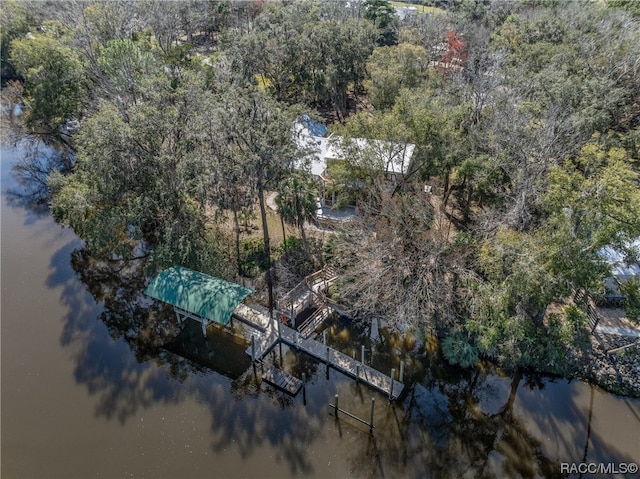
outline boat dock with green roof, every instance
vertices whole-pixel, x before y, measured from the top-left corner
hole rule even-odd
[[[397,399],[403,391],[402,381],[395,380],[393,369],[391,377],[341,352],[310,338],[296,330],[273,320],[269,314],[257,310],[242,303],[245,298],[254,292],[251,289],[183,267],[176,266],[163,271],[154,278],[144,292],[146,295],[172,305],[179,323],[188,318],[200,322],[204,336],[210,322],[226,326],[233,316],[250,326],[253,330],[250,334],[251,344],[247,350],[247,354],[251,355],[254,361],[259,361],[277,344],[281,342],[309,355],[371,387],[388,394],[390,400]],[[294,378],[288,379],[286,374],[271,371],[264,380],[295,395],[299,389],[299,380]]]
[[[217,278],[180,266],[176,266],[163,271],[154,278],[144,292],[146,295],[172,305],[176,313],[178,322],[182,322],[186,318],[194,319],[202,324],[203,334],[206,334],[206,328],[210,322],[226,325],[230,321],[232,313],[242,301],[254,291],[246,287]]]

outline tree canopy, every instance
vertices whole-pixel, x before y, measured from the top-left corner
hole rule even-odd
[[[579,336],[575,311],[549,314],[550,306],[569,299],[576,290],[599,293],[609,269],[597,253],[604,245],[623,246],[640,236],[639,150],[640,144],[640,24],[634,2],[612,0],[586,8],[578,2],[447,2],[440,14],[399,18],[388,1],[343,2],[297,0],[268,2],[61,2],[55,10],[40,2],[6,1],[2,11],[2,81],[20,79],[24,88],[24,120],[30,134],[61,139],[75,156],[72,170],[52,174],[49,180],[54,218],[74,228],[92,254],[107,258],[144,258],[151,270],[178,263],[227,277],[243,275],[239,216],[258,207],[261,239],[250,238],[261,251],[269,308],[275,306],[273,267],[280,253],[273,243],[267,197],[277,191],[279,215],[304,237],[315,235],[304,229],[316,210],[316,198],[337,193],[339,202],[355,204],[359,218],[326,235],[331,237],[331,259],[342,275],[335,292],[346,306],[418,331],[434,330],[448,338],[449,358],[475,358],[478,351],[516,365],[559,364],[560,351]],[[295,170],[309,155],[294,139],[294,124],[303,112],[329,123],[331,140],[343,154],[328,165],[326,178],[312,179]],[[371,144],[413,152],[405,171],[391,175]],[[321,257],[323,234],[304,242],[309,256]]]

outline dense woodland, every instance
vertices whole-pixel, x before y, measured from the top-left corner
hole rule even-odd
[[[136,259],[149,275],[177,263],[234,281],[251,276],[264,281],[265,301],[273,309],[278,293],[327,262],[337,268],[341,276],[331,295],[366,321],[382,321],[418,335],[434,332],[441,338],[446,358],[468,367],[481,356],[494,358],[506,367],[527,366],[562,373],[567,349],[584,341],[586,315],[570,300],[577,291],[601,296],[608,269],[597,253],[605,244],[624,249],[640,232],[640,4],[636,1],[444,0],[428,13],[400,19],[387,1],[107,1],[30,2],[13,0],[2,2],[2,77],[4,100],[23,104],[22,132],[59,146],[62,156],[49,173],[52,212],[57,221],[73,228],[93,257],[111,261]],[[303,112],[329,125],[332,132],[347,138],[369,138],[416,145],[408,174],[391,185],[371,160],[348,161],[333,174],[337,184],[358,186],[347,191],[361,217],[327,233],[313,229],[317,183],[293,166],[304,154],[292,137],[292,125]],[[276,191],[284,241],[274,243],[266,197]],[[628,285],[628,311],[638,311],[638,285]],[[246,233],[248,220],[261,226],[260,239]]]

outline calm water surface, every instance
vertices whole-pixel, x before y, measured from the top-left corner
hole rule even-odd
[[[72,232],[57,225],[45,211],[34,209],[6,194],[15,182],[10,167],[23,152],[6,148],[1,149],[2,174],[1,313],[2,414],[1,419],[1,474],[3,478],[261,477],[560,477],[560,462],[640,462],[640,402],[607,394],[584,383],[523,376],[504,376],[490,366],[467,372],[456,371],[427,356],[409,367],[407,374],[417,381],[400,404],[390,405],[386,399],[331,370],[328,379],[323,365],[284,349],[284,368],[298,376],[304,371],[310,379],[306,394],[292,398],[255,383],[243,346],[210,329],[208,338],[202,338],[199,327],[188,326],[178,335],[167,320],[159,320],[127,299],[126,286],[114,287],[113,277],[94,271],[78,252],[83,246]],[[371,396],[376,400],[374,437],[370,437],[366,427],[344,417],[337,422],[327,406],[337,392],[342,408],[368,419]],[[337,347],[346,339],[337,332],[329,337]]]

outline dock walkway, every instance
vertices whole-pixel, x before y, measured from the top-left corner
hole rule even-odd
[[[282,329],[282,340],[289,345],[302,351],[328,364],[335,369],[356,379],[366,384],[374,389],[378,390],[389,396],[391,400],[397,399],[402,393],[404,386],[401,382],[397,381],[377,370],[360,362],[353,358],[341,352],[327,346],[313,339],[302,339],[297,332],[287,327]]]
[[[334,267],[326,267],[308,276],[280,299],[280,314],[286,317],[292,322],[296,316],[306,309],[314,305],[321,308],[326,307],[324,299],[326,290],[337,280],[337,274]]]
[[[287,326],[280,324],[281,339],[284,343],[310,355],[339,371],[389,396],[391,400],[397,399],[401,394],[404,388],[402,383],[363,363],[341,352],[327,346],[313,339],[302,337],[299,332]],[[252,319],[244,318],[247,322],[256,320],[260,328],[252,338],[255,345],[255,352],[250,345],[246,352],[256,360],[262,359],[280,340],[277,326],[270,327],[271,322],[268,316],[243,305],[242,311],[235,310],[238,315],[249,310]]]

